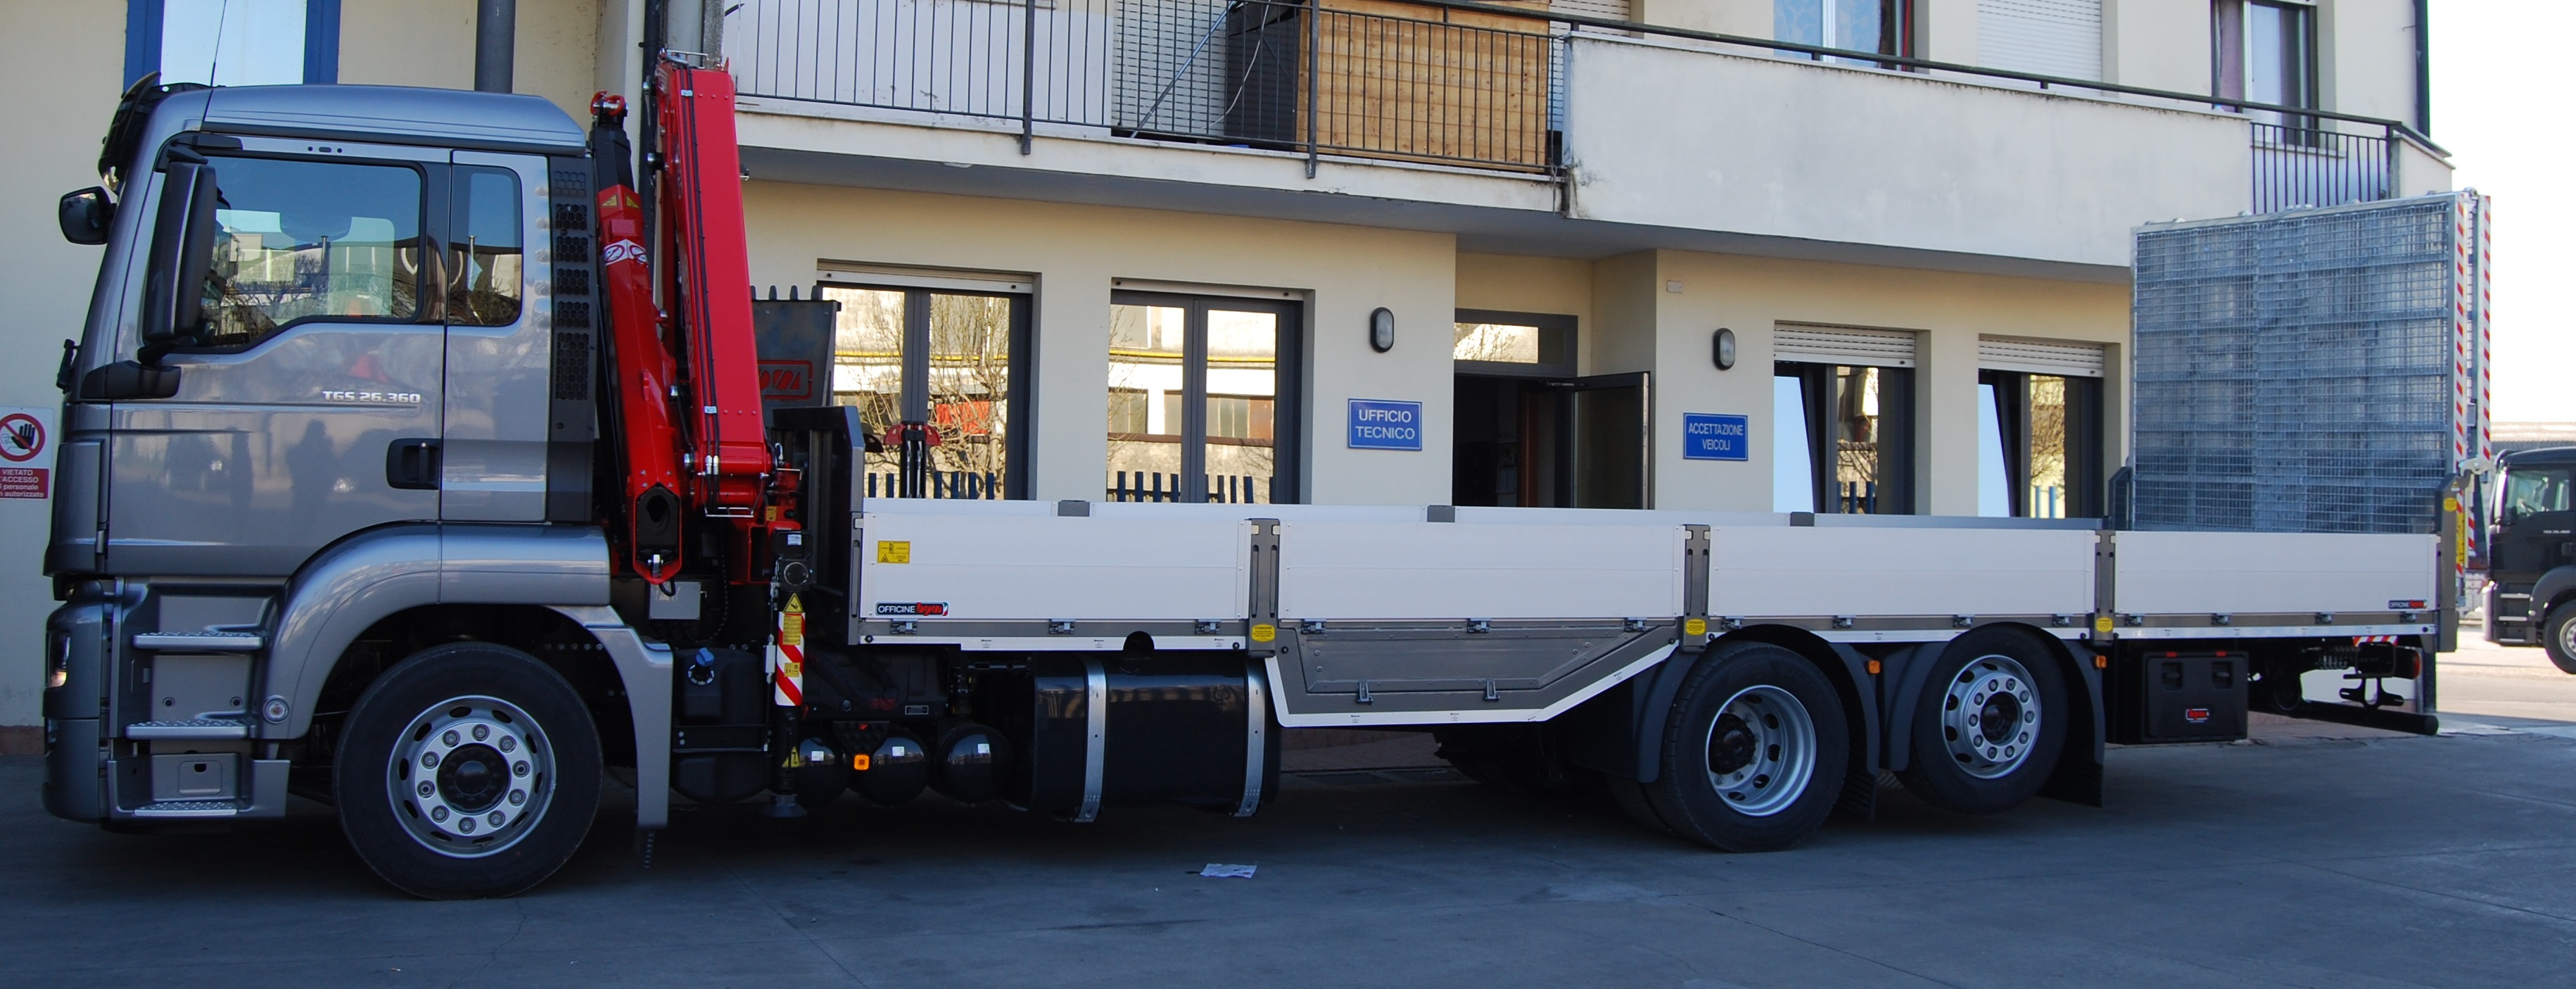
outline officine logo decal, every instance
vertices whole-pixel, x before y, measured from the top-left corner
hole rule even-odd
[[[948,605],[943,602],[878,602],[875,606],[876,615],[882,617],[941,617],[948,615]]]

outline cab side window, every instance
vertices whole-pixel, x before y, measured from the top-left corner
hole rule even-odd
[[[521,191],[517,176],[506,169],[463,165],[454,170],[449,245],[445,275],[447,282],[447,322],[460,325],[505,326],[518,322],[524,291]]]
[[[196,349],[235,350],[250,348],[299,320],[410,322],[419,314],[420,235],[423,201],[421,172],[408,166],[228,157],[215,160],[221,198],[217,212],[218,229],[205,296],[210,329]]]
[[[2507,519],[2521,518],[2542,513],[2569,511],[2570,502],[2569,493],[2570,471],[2562,469],[2529,469],[2512,471],[2508,474],[2503,499],[2503,517]]]

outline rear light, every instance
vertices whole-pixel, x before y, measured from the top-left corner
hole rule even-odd
[[[70,647],[69,635],[60,633],[50,634],[47,662],[47,687],[52,688],[60,688],[67,684]]]

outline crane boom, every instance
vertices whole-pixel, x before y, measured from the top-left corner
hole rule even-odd
[[[603,93],[594,102],[593,156],[599,170],[598,220],[611,338],[610,365],[618,438],[619,501],[608,505],[628,569],[657,587],[675,578],[688,558],[684,520],[701,517],[722,530],[724,574],[731,584],[757,583],[764,578],[762,533],[781,521],[772,503],[781,496],[763,422],[751,312],[746,237],[734,127],[732,79],[725,73],[664,61],[652,80],[661,148],[654,217],[647,217],[628,166],[623,100]],[[650,258],[656,252],[662,259],[659,306]]]

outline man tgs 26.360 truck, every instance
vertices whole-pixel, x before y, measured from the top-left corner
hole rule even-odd
[[[2255,708],[2431,728],[2422,712],[2302,701],[2303,671],[2417,678],[2452,628],[2449,556],[2440,536],[2109,531],[2093,523],[1674,511],[941,500],[867,497],[862,452],[921,444],[918,425],[869,436],[850,409],[762,410],[728,77],[666,56],[648,87],[639,155],[630,155],[619,100],[603,97],[590,134],[541,99],[390,87],[137,87],[111,124],[98,187],[63,197],[64,234],[106,247],[86,327],[65,356],[59,490],[46,562],[63,603],[47,629],[47,808],[118,830],[281,817],[291,793],[334,804],[353,849],[393,886],[428,897],[507,895],[536,885],[574,853],[612,775],[631,779],[643,835],[666,826],[672,794],[703,804],[766,798],[783,815],[845,794],[896,805],[925,790],[1081,822],[1124,804],[1181,803],[1248,815],[1277,797],[1281,730],[1336,725],[1433,731],[1471,775],[1505,781],[1599,780],[1642,823],[1721,850],[1791,847],[1838,805],[1863,806],[1888,773],[1941,807],[1997,813],[2036,795],[2099,803],[2106,744],[2236,739]]]

